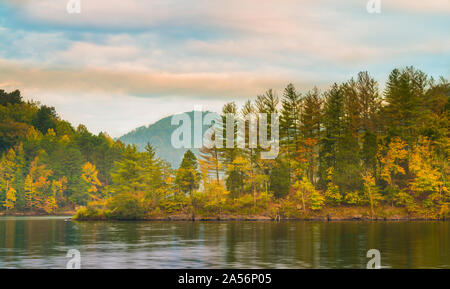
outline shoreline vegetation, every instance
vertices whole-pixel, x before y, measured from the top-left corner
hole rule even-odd
[[[134,219],[132,218],[109,218],[107,212],[106,214],[94,216],[100,212],[90,212],[86,215],[85,207],[78,210],[59,210],[49,214],[45,212],[0,212],[0,217],[17,216],[71,216],[72,220],[84,221],[132,220],[139,221],[448,221],[447,216],[425,215],[412,215],[404,208],[392,207],[387,205],[378,207],[373,217],[368,207],[352,207],[324,208],[317,212],[304,213],[300,210],[292,215],[288,216],[279,216],[268,213],[256,215],[250,214],[246,215],[236,214],[191,214],[185,213],[158,215],[149,215]]]
[[[323,210],[319,213],[305,214],[300,213],[294,216],[284,217],[279,217],[268,215],[234,215],[230,214],[220,215],[197,215],[181,214],[161,216],[148,216],[137,219],[133,219],[127,218],[123,219],[117,218],[108,218],[108,216],[91,216],[89,215],[85,217],[82,213],[78,213],[71,218],[77,221],[107,221],[111,220],[118,221],[203,221],[288,221],[364,221],[370,222],[373,221],[449,221],[445,216],[440,217],[419,215],[410,215],[404,210],[400,210],[382,209],[373,216],[371,216],[367,208],[359,207],[361,208],[352,208],[351,212],[344,213],[331,210]]]
[[[411,66],[403,69],[394,69],[389,75],[384,91],[380,92],[378,82],[366,72],[360,72],[357,77],[343,83],[335,83],[322,93],[317,88],[301,93],[291,84],[287,85],[280,97],[271,89],[238,108],[234,102],[226,103],[222,108],[218,134],[231,135],[245,140],[245,146],[201,148],[198,155],[187,149],[179,168],[175,168],[157,156],[158,149],[148,144],[142,152],[134,145],[126,145],[104,133],[92,135],[83,124],[75,128],[68,122],[60,119],[54,108],[31,101],[24,102],[19,90],[11,92],[0,91],[0,214],[42,214],[52,215],[77,208],[73,218],[77,220],[199,220],[203,219],[276,220],[300,219],[319,220],[429,220],[448,219],[450,212],[450,192],[448,183],[450,140],[449,133],[450,83],[443,78],[436,80]],[[247,117],[262,114],[268,116],[266,129],[269,140],[272,136],[271,116],[274,112],[279,115],[279,154],[274,160],[261,157],[267,150],[260,146],[250,147],[247,132],[251,124]],[[227,127],[225,118],[232,114],[236,119]],[[245,126],[245,135],[240,135],[238,121]]]
[[[22,217],[20,216],[29,217],[33,217],[50,216],[48,217],[55,216],[73,216],[77,213],[76,212],[75,210],[63,210],[59,211],[56,211],[51,214],[49,214],[45,212],[31,212],[27,211],[23,212],[18,211],[16,212],[0,212],[0,217]]]

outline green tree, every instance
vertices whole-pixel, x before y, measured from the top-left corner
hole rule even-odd
[[[299,130],[300,124],[301,99],[301,95],[297,92],[293,84],[289,83],[285,89],[282,100],[282,105],[280,121],[280,139],[282,148],[286,156],[287,163],[288,167],[288,181],[290,186],[291,172],[291,163],[294,158],[299,146],[300,140],[300,134]]]
[[[326,183],[328,169],[332,167],[335,168],[337,164],[338,145],[340,137],[341,137],[343,128],[344,102],[344,95],[343,90],[336,82],[329,90],[325,92],[325,98],[323,118],[324,133],[321,140],[319,157],[320,157],[319,171],[320,183],[323,188]]]
[[[44,105],[39,108],[39,109],[35,117],[32,122],[32,125],[41,132],[41,133],[46,134],[49,129],[56,129],[56,121],[57,117],[56,112],[54,107],[49,107]]]
[[[200,176],[198,172],[198,165],[197,160],[195,156],[191,150],[187,150],[184,156],[180,166],[178,170],[177,170],[175,183],[177,184],[181,192],[187,193],[191,193],[195,190],[199,188]]]
[[[426,101],[425,96],[428,83],[428,79],[425,73],[412,67],[408,67],[402,70],[395,69],[392,71],[386,84],[385,97],[386,105],[383,110],[383,118],[386,122],[388,134],[393,137],[398,136],[405,140],[410,146],[417,140],[419,133],[424,127],[427,111]]]
[[[289,168],[287,162],[280,157],[279,156],[276,160],[274,167],[270,170],[269,180],[270,184],[269,189],[275,197],[279,199],[285,197],[289,194],[290,187],[289,182]]]
[[[116,161],[114,168],[111,174],[113,185],[110,186],[111,193],[115,194],[120,193],[131,193],[144,192],[147,186],[145,182],[145,175],[144,173],[145,169],[142,164],[142,155],[138,151],[136,146],[132,145],[133,146],[127,146],[120,161]]]
[[[319,153],[319,146],[321,138],[322,110],[323,101],[320,95],[319,91],[316,87],[307,93],[306,94],[303,100],[303,107],[301,115],[301,123],[300,127],[301,133],[306,143],[312,143],[311,152],[307,157],[307,161],[308,165],[307,170],[307,175],[311,183],[316,184],[317,182],[318,167],[317,156]]]
[[[6,106],[9,104],[13,105],[22,103],[22,98],[21,94],[19,90],[11,91],[13,92],[8,93],[3,90],[0,89],[0,105],[5,106]]]

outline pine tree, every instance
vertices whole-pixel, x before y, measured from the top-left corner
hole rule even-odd
[[[187,150],[184,156],[180,166],[178,170],[177,170],[175,183],[177,184],[181,192],[190,194],[199,187],[200,176],[197,170],[198,166],[197,160],[195,156],[191,150]]]
[[[136,145],[126,147],[121,160],[116,162],[113,171],[111,172],[111,176],[113,183],[110,187],[110,191],[112,194],[123,193],[130,193],[135,194],[139,192],[143,192],[146,190],[145,175],[144,173],[145,169],[142,163],[142,156],[138,151]]]
[[[281,117],[280,116],[281,144],[282,148],[286,155],[287,162],[288,166],[289,184],[290,186],[291,174],[291,164],[299,147],[300,143],[300,134],[299,130],[300,124],[301,99],[301,95],[297,92],[294,86],[290,82],[287,86],[284,91],[282,102]]]
[[[286,197],[289,193],[290,188],[289,175],[289,168],[287,162],[280,156],[275,160],[275,164],[270,171],[269,178],[270,184],[269,189],[273,194],[277,198],[281,198]]]
[[[353,79],[342,85],[342,90],[344,94],[344,104],[343,111],[344,113],[341,124],[341,134],[338,138],[336,157],[336,164],[334,168],[333,179],[334,183],[339,186],[340,190],[346,191],[359,190],[362,188],[362,182],[361,175],[362,171],[360,158],[360,131],[362,122],[361,119],[361,105],[359,101],[356,85]]]
[[[56,121],[57,117],[56,112],[54,107],[49,107],[44,105],[39,108],[39,109],[35,117],[32,122],[33,126],[37,129],[43,134],[47,133],[49,129],[56,129]]]
[[[270,139],[272,138],[272,127],[271,125],[272,121],[271,114],[278,113],[278,109],[279,99],[275,92],[271,88],[262,95],[258,95],[255,104],[255,111],[258,113],[267,115],[267,125],[266,129],[267,133],[267,138]],[[260,172],[259,174],[262,174],[269,177],[263,178],[259,178],[265,180],[265,189],[266,193],[274,190],[279,186],[274,184],[271,189],[270,187],[273,180],[275,182],[274,177],[279,173],[283,172],[283,170],[277,172],[271,177],[272,170],[280,165],[277,160],[271,159],[261,159],[260,155],[263,150],[260,145],[262,144],[259,143],[256,153],[257,155],[256,160],[257,166]],[[284,188],[281,194],[287,192]],[[290,179],[284,179],[287,183]],[[284,170],[285,174],[289,171]]]
[[[363,133],[370,132],[374,134],[380,129],[378,124],[376,123],[380,121],[379,116],[381,105],[381,98],[379,92],[378,84],[375,79],[372,78],[367,71],[358,73],[356,84],[357,94],[360,107],[361,119],[361,125]]]
[[[319,157],[320,157],[319,171],[320,183],[323,188],[326,184],[327,172],[331,167],[335,168],[337,164],[338,143],[343,133],[344,99],[344,94],[342,89],[336,82],[325,94],[325,98],[323,120],[324,132],[321,140]]]
[[[303,107],[301,117],[301,124],[300,129],[306,146],[310,148],[310,151],[306,157],[306,159],[308,166],[306,170],[307,176],[311,183],[316,184],[317,180],[318,168],[317,157],[319,153],[319,146],[321,138],[322,110],[323,101],[320,96],[319,90],[316,87],[307,93],[306,94],[303,100]]]
[[[380,123],[381,99],[378,88],[378,84],[366,71],[358,73],[358,78],[356,83],[356,87],[359,101],[361,117],[361,126],[360,130],[362,134],[362,143],[361,157],[364,167],[369,170],[374,174],[376,170],[377,140],[377,134],[379,134],[382,126]]]
[[[383,110],[383,118],[386,122],[388,134],[392,137],[398,136],[405,140],[411,146],[417,140],[419,133],[424,127],[426,111],[425,93],[428,82],[427,76],[422,72],[411,67],[402,70],[394,69],[389,76],[384,94],[387,104]]]
[[[220,160],[222,163],[222,165],[225,169],[225,183],[232,196],[235,196],[237,192],[237,188],[242,188],[243,182],[242,175],[238,172],[232,169],[234,161],[243,154],[243,149],[237,147],[237,141],[240,137],[238,130],[238,122],[237,118],[238,116],[237,107],[234,102],[225,104],[222,110],[222,116],[223,138],[225,141],[227,138],[231,141],[230,137],[232,137],[232,142],[230,148],[230,144],[225,144],[224,148],[220,149]],[[226,124],[227,121],[232,123],[233,132],[228,131]],[[231,117],[235,120],[230,120]]]
[[[214,145],[210,148],[209,148],[205,146],[199,149],[201,164],[202,169],[206,170],[208,174],[208,175],[213,176],[217,184],[218,182],[219,184],[220,177],[219,177],[221,169],[220,159],[219,161],[220,154],[219,149]],[[215,141],[215,132],[212,137],[212,141]]]
[[[145,152],[143,154],[143,164],[144,172],[143,170],[144,177],[144,181],[146,185],[146,196],[150,201],[154,203],[158,203],[163,196],[163,192],[162,190],[165,184],[164,181],[163,163],[160,159],[156,157],[156,152],[154,148],[148,143],[145,148]]]

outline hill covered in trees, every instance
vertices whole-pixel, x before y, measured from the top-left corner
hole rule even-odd
[[[382,92],[377,83],[367,72],[360,72],[356,78],[340,84],[336,83],[323,92],[316,89],[300,93],[292,84],[287,85],[280,97],[271,89],[239,108],[233,103],[224,104],[222,114],[233,114],[238,118],[254,113],[278,113],[280,117],[280,152],[276,160],[261,159],[262,148],[201,148],[198,157],[188,149],[185,154],[179,168],[172,168],[167,162],[160,159],[151,145],[147,145],[143,151],[132,145],[127,146],[102,134],[94,137],[82,125],[76,129],[58,118],[51,108],[21,101],[19,92],[2,93],[0,138],[3,155],[0,165],[0,198],[3,210],[42,210],[51,213],[58,207],[69,205],[88,205],[79,209],[76,215],[77,219],[154,219],[171,217],[188,218],[227,218],[239,216],[263,216],[267,218],[313,218],[318,217],[341,218],[443,218],[449,215],[450,193],[448,187],[449,128],[448,123],[450,84],[444,79],[434,80],[421,71],[409,67],[392,70]]]
[[[121,159],[125,147],[122,143],[115,141],[104,132],[96,136],[90,133],[83,124],[74,129],[71,124],[59,118],[54,108],[34,102],[24,102],[19,91],[7,92],[0,90],[0,152],[2,156],[0,160],[0,211],[42,213],[52,214],[61,209],[71,210],[80,205],[85,205],[96,198],[106,186],[112,183],[110,174],[115,162]]]
[[[183,148],[174,148],[171,144],[171,136],[173,132],[178,126],[171,126],[171,120],[174,115],[172,115],[162,119],[151,125],[140,127],[120,137],[119,140],[125,144],[130,145],[136,145],[139,151],[144,151],[148,143],[154,147],[157,154],[160,158],[170,163],[173,168],[177,168],[180,164],[184,154],[187,149]],[[194,112],[186,112],[192,121],[194,118]],[[198,156],[198,149],[191,150]],[[203,132],[209,127],[203,125]],[[209,112],[203,112],[204,115]]]

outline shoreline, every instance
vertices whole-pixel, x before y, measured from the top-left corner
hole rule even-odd
[[[72,218],[72,220],[84,222],[95,221],[131,221],[154,222],[164,221],[179,222],[225,222],[229,221],[248,222],[264,222],[297,221],[327,222],[339,222],[343,221],[358,222],[388,222],[393,221],[404,222],[427,221],[449,221],[445,218],[435,218],[413,217],[376,217],[372,218],[364,217],[325,217],[327,216],[319,217],[308,217],[286,218],[281,218],[277,219],[265,216],[232,216],[210,217],[200,216],[194,217],[175,215],[173,216],[157,217],[153,217],[133,219],[103,218],[96,218],[78,219]]]
[[[112,214],[108,211],[100,209],[95,209],[79,211],[73,217],[74,220],[81,221],[135,220],[136,221],[276,221],[360,221],[365,221],[369,222],[378,221],[414,221],[449,220],[448,216],[439,214],[429,214],[425,212],[410,212],[405,208],[386,206],[381,206],[376,209],[372,215],[369,208],[360,206],[356,207],[347,206],[345,207],[326,207],[319,211],[302,211],[298,210],[289,212],[283,211],[248,212],[244,213],[234,212],[192,212],[152,213],[120,216]]]
[[[441,222],[449,221],[449,219],[443,218],[402,217],[388,218],[384,218],[376,217],[372,219],[367,217],[359,218],[333,218],[321,217],[299,218],[284,218],[276,219],[264,216],[240,216],[208,217],[194,217],[196,218],[188,217],[171,216],[163,217],[154,217],[134,219],[92,218],[86,219],[75,219],[73,214],[66,213],[62,212],[63,213],[49,214],[0,214],[0,217],[68,217],[70,220],[82,222],[96,222],[100,221],[105,222],[114,222],[118,221],[129,222],[206,222],[279,222],[294,221],[317,222],[412,222],[435,221],[443,221]]]
[[[0,217],[36,217],[55,216],[69,216],[73,217],[75,215],[76,211],[62,211],[60,212],[56,212],[52,214],[41,213],[31,212],[16,212],[10,213],[0,212]]]
[[[331,208],[329,207],[319,212],[307,211],[289,215],[264,213],[260,214],[235,214],[231,213],[213,214],[205,214],[199,213],[195,214],[182,212],[170,214],[147,214],[143,216],[130,216],[127,218],[119,218],[116,216],[109,216],[105,214],[81,215],[77,214],[75,210],[61,210],[51,214],[47,214],[44,212],[0,212],[0,217],[40,217],[63,216],[78,221],[186,221],[192,222],[197,221],[241,221],[246,222],[265,221],[269,222],[286,221],[317,221],[322,222],[345,221],[367,222],[400,221],[447,221],[450,219],[440,215],[416,214],[408,214],[406,210],[398,208],[383,207],[376,211],[372,218],[367,208],[361,207]]]

